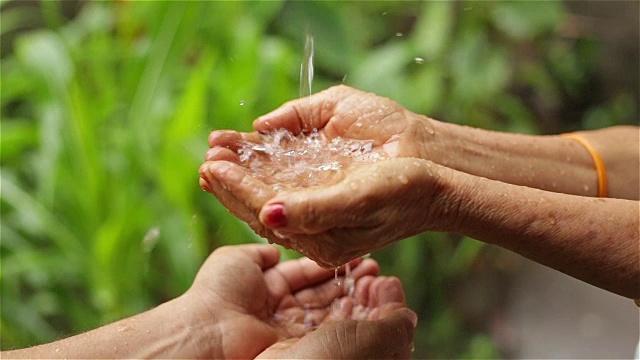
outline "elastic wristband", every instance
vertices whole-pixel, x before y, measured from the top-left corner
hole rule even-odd
[[[599,153],[593,147],[589,142],[580,136],[574,133],[566,133],[560,135],[564,137],[575,140],[582,145],[588,151],[594,162],[597,175],[597,180],[598,188],[597,197],[607,197],[607,177],[605,165],[603,160]]]

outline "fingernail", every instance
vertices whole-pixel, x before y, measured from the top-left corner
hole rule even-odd
[[[284,206],[281,204],[270,204],[266,209],[266,213],[264,219],[265,225],[271,228],[277,228],[282,227],[286,225],[287,221],[286,217],[284,213]]]
[[[201,187],[204,191],[211,192],[212,190],[208,180],[204,177],[200,177],[199,182],[199,183]]]
[[[410,319],[415,329],[415,327],[417,327],[418,322],[418,318],[416,313],[412,311],[410,311]]]

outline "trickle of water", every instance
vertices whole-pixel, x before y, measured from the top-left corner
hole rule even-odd
[[[305,46],[304,50],[303,59],[300,70],[300,97],[310,96],[312,92],[312,84],[314,73],[313,61],[314,51],[314,44],[312,35],[307,31],[305,39]]]
[[[339,267],[336,267],[334,270],[334,285],[339,286],[341,285],[341,281],[339,279],[338,275]]]

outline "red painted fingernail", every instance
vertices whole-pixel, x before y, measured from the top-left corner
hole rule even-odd
[[[267,207],[266,214],[264,220],[266,226],[273,228],[277,228],[282,227],[286,225],[287,221],[286,217],[284,213],[284,206],[281,204],[272,204]]]

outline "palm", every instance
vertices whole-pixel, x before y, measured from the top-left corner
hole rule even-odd
[[[199,273],[194,286],[202,296],[213,301],[209,306],[218,321],[225,346],[224,353],[225,357],[243,358],[254,357],[260,352],[277,341],[294,338],[302,338],[320,326],[329,322],[346,319],[374,319],[382,313],[404,306],[404,299],[401,291],[390,301],[383,299],[377,294],[390,278],[377,278],[379,268],[374,261],[353,262],[352,277],[355,285],[352,294],[345,293],[345,288],[334,283],[334,272],[320,267],[308,258],[285,262],[269,267],[269,264],[261,266],[247,265],[246,255],[231,253],[209,262],[212,269]]]

